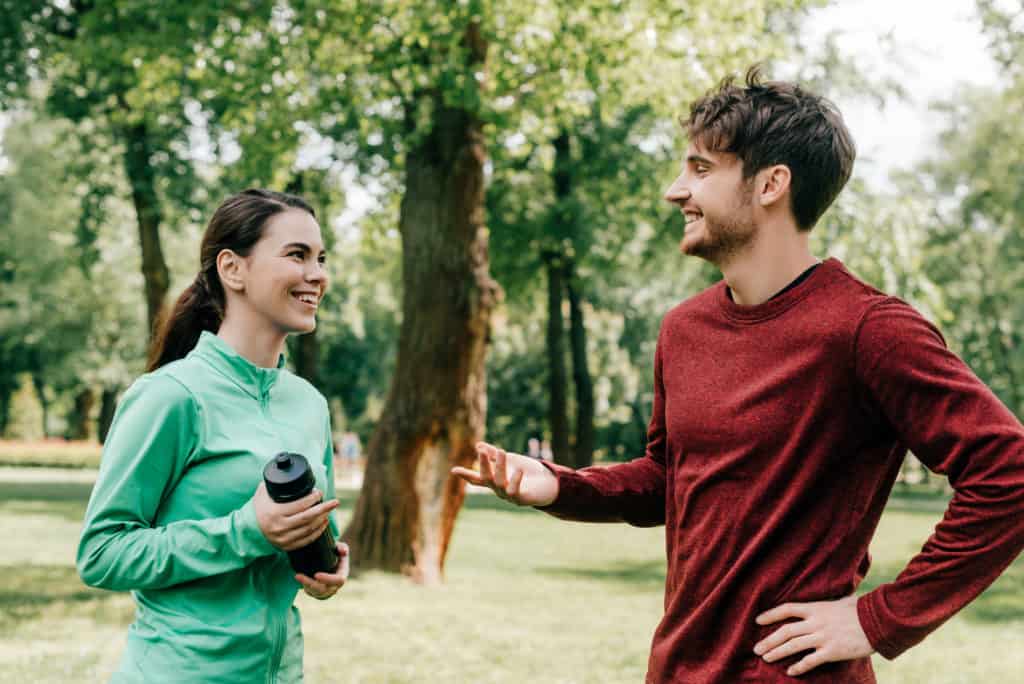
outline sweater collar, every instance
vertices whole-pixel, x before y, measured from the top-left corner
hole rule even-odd
[[[745,323],[754,323],[774,318],[802,300],[811,292],[832,279],[836,273],[843,271],[843,266],[835,257],[824,260],[803,282],[758,305],[746,306],[738,304],[730,297],[724,280],[718,283],[716,297],[719,301],[725,315],[735,321]]]
[[[258,366],[242,356],[223,340],[211,332],[203,331],[195,347],[191,353],[206,361],[222,374],[231,380],[248,394],[257,399],[265,397],[276,382],[285,362],[284,354],[280,355],[276,367],[268,368]]]

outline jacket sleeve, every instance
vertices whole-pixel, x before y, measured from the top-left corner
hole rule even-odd
[[[325,407],[325,450],[323,454],[323,462],[326,474],[325,493],[324,501],[329,501],[337,498],[336,493],[334,463],[334,452],[329,409]],[[339,539],[341,532],[338,521],[337,509],[328,513],[329,526],[335,539]]]
[[[943,518],[921,550],[894,581],[881,586],[861,597],[857,604],[860,621],[871,644],[883,656],[891,659],[913,646],[985,590],[1024,548],[1024,427],[962,361],[947,349],[939,332],[908,305],[891,298],[873,307],[862,320],[857,337],[856,359],[859,382],[899,438],[930,470],[947,476],[955,492]]]
[[[597,466],[576,470],[549,463],[543,463],[558,477],[559,493],[552,505],[538,509],[563,519],[590,522],[625,522],[638,527],[649,527],[665,524],[666,459],[665,393],[662,376],[662,347],[660,340],[655,355],[654,384],[654,398],[645,455],[629,462],[607,466]]]
[[[100,471],[90,499],[77,553],[78,572],[86,584],[113,590],[130,590],[163,588],[241,568],[257,558],[278,552],[260,531],[251,500],[228,515],[212,519],[178,521],[162,526],[154,525],[161,503],[181,476],[189,457],[199,445],[199,427],[196,401],[185,387],[167,375],[141,377],[124,396],[105,444]]]

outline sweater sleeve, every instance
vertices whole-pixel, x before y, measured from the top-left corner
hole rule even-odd
[[[113,590],[157,589],[242,568],[255,559],[278,552],[260,531],[251,500],[226,516],[208,519],[177,521],[160,527],[154,524],[162,501],[174,486],[199,442],[198,414],[195,400],[185,387],[167,375],[144,376],[131,387],[122,400],[104,448],[100,471],[91,495],[77,553],[77,567],[85,584]]]
[[[550,463],[543,463],[558,477],[559,493],[552,505],[538,509],[563,519],[590,522],[624,522],[641,527],[664,525],[666,477],[665,460],[666,438],[664,388],[662,379],[661,346],[659,341],[655,356],[653,411],[648,430],[646,452],[644,456],[625,463],[608,466],[597,466],[576,470]]]
[[[893,658],[920,641],[987,588],[1024,548],[1024,427],[960,359],[947,349],[940,333],[909,306],[892,297],[874,306],[863,318],[857,336],[855,356],[859,381],[867,393],[867,400],[878,407],[900,440],[931,470],[947,476],[955,492],[943,518],[921,550],[895,580],[862,596],[858,602],[859,619],[872,646],[886,658]]]

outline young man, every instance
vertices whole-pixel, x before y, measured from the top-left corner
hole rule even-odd
[[[695,683],[784,682],[874,683],[869,656],[875,651],[890,659],[914,645],[983,591],[1024,548],[1024,427],[953,353],[948,351],[939,332],[908,305],[861,282],[834,258],[819,263],[808,248],[808,233],[848,180],[856,153],[848,131],[833,105],[791,83],[763,82],[752,69],[743,88],[729,81],[695,104],[685,126],[691,141],[683,170],[664,196],[687,216],[681,251],[715,263],[725,280],[675,307],[663,320],[655,357],[655,396],[645,456],[628,463],[575,471],[479,445],[479,472],[456,467],[452,472],[519,504],[536,506],[563,519],[666,526],[668,568],[664,616],[654,635],[646,681]],[[908,447],[933,471],[946,475],[956,492],[940,525],[898,578],[858,598],[853,593],[869,567],[868,546]]]

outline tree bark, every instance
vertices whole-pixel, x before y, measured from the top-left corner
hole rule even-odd
[[[546,332],[546,347],[548,366],[547,382],[548,386],[548,421],[551,434],[551,447],[554,460],[558,463],[571,467],[574,460],[569,443],[568,398],[568,390],[565,347],[565,334],[562,307],[564,287],[564,269],[562,257],[554,252],[544,254],[545,271],[547,275],[548,293],[548,318]]]
[[[566,281],[570,310],[570,335],[576,405],[576,437],[574,447],[574,468],[586,467],[593,464],[594,437],[594,404],[593,385],[587,362],[587,342],[579,283],[576,277],[573,264],[569,262],[566,271]]]
[[[312,331],[298,336],[295,341],[294,351],[295,355],[294,362],[296,374],[305,379],[319,389],[321,389],[319,373],[319,342],[316,329]]]
[[[451,467],[475,462],[475,443],[483,437],[486,410],[485,357],[491,311],[501,291],[488,272],[487,234],[483,221],[485,148],[479,119],[470,111],[446,105],[438,92],[419,94],[432,100],[432,127],[408,150],[399,222],[403,245],[403,313],[395,373],[382,415],[368,446],[368,465],[352,521],[344,534],[359,569],[372,568],[405,572],[421,584],[440,583],[449,542],[465,493],[463,481],[448,474]],[[465,33],[471,61],[482,62],[486,46],[475,23]]]
[[[90,427],[89,418],[95,403],[95,395],[92,388],[87,387],[82,389],[75,395],[73,407],[68,417],[67,438],[73,440],[87,440],[90,436]]]
[[[101,394],[101,401],[99,414],[97,420],[97,437],[100,443],[104,443],[112,424],[116,409],[119,388],[115,387],[104,387]]]
[[[572,467],[576,461],[570,445],[570,428],[568,414],[568,386],[565,347],[565,326],[562,308],[565,290],[566,258],[561,240],[555,247],[547,250],[542,256],[546,268],[548,287],[548,319],[546,337],[548,364],[548,393],[549,397],[548,416],[553,457],[556,462]],[[552,177],[555,203],[552,214],[552,234],[557,237],[571,233],[574,220],[570,205],[572,190],[571,165],[571,142],[568,132],[561,128],[552,143],[555,153]]]
[[[44,440],[50,437],[48,425],[49,425],[50,402],[46,395],[46,388],[41,376],[33,373],[32,378],[33,385],[41,408],[42,432]]]
[[[137,219],[142,257],[142,270],[147,308],[148,335],[153,336],[156,323],[162,311],[169,286],[169,273],[162,251],[160,236],[160,226],[162,219],[156,188],[154,170],[150,162],[151,150],[146,123],[137,123],[122,129],[125,146],[125,169],[131,188],[132,199]]]
[[[0,385],[0,436],[2,436],[6,431],[9,420],[10,412],[11,395],[12,393],[6,386]]]

